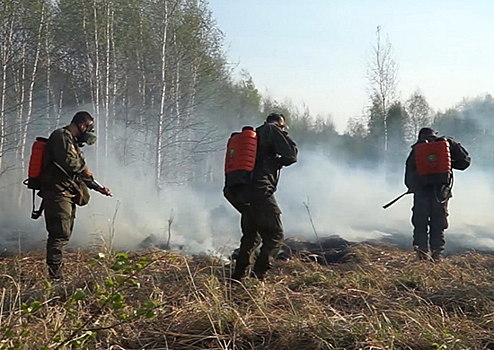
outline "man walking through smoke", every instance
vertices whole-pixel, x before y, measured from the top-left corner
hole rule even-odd
[[[280,216],[281,212],[274,195],[277,188],[280,171],[283,166],[288,166],[296,162],[298,153],[295,142],[288,135],[283,114],[272,113],[267,118],[264,124],[256,129],[257,139],[257,153],[250,179],[247,183],[229,186],[227,181],[224,190],[224,194],[227,199],[241,214],[241,226],[243,235],[241,239],[241,244],[234,271],[231,277],[236,280],[242,280],[248,267],[253,261],[253,253],[262,241],[262,246],[253,268],[253,272],[258,279],[263,279],[268,269],[270,269],[273,258],[277,255],[281,243],[284,237],[282,224]]]
[[[80,148],[85,144],[92,145],[97,140],[94,134],[93,117],[87,112],[82,111],[75,114],[70,125],[56,130],[51,134],[47,142],[43,160],[43,166],[41,176],[41,188],[40,195],[43,199],[44,216],[48,233],[47,248],[47,262],[50,278],[56,280],[62,280],[63,248],[67,245],[73,229],[76,209],[76,204],[81,206],[87,204],[89,200],[88,187],[107,196],[111,195],[110,189],[100,185],[94,180],[92,172],[88,168],[83,154]]]
[[[422,128],[419,132],[418,141],[412,146],[412,150],[406,161],[405,182],[409,192],[414,194],[414,199],[412,221],[414,227],[413,236],[413,245],[419,260],[427,260],[431,258],[435,261],[439,261],[445,244],[444,233],[448,226],[448,202],[452,195],[453,177],[452,169],[464,170],[469,167],[471,160],[466,150],[451,138],[438,137],[436,132],[430,128]]]

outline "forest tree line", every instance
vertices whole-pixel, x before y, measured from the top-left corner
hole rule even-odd
[[[260,123],[269,112],[276,111],[284,114],[290,127],[290,133],[301,148],[321,150],[331,158],[348,165],[363,164],[369,167],[391,164],[400,168],[421,126],[433,126],[443,134],[453,136],[465,145],[472,155],[487,160],[481,165],[487,167],[493,157],[494,98],[490,95],[465,100],[443,112],[434,112],[423,95],[418,91],[404,101],[398,98],[395,67],[390,44],[381,42],[379,27],[368,74],[371,91],[368,107],[361,117],[351,119],[344,134],[337,132],[330,116],[312,116],[308,108],[301,110],[287,101],[282,102],[261,96],[248,72],[235,73],[237,67],[226,59],[223,33],[216,23],[206,0],[1,0],[0,29],[0,179],[7,173],[21,182],[25,177],[31,144],[36,136],[46,136],[54,129],[68,123],[75,112],[84,108],[94,115],[98,141],[93,151],[97,168],[109,157],[116,157],[122,165],[131,167],[152,166],[155,185],[158,189],[165,183],[212,181],[222,178],[222,153],[229,133],[244,125]]]

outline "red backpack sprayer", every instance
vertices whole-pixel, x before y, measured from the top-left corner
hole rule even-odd
[[[414,146],[416,170],[422,180],[424,186],[431,186],[448,184],[450,180],[452,172],[450,146],[448,141],[444,138],[438,138],[436,141],[419,143]],[[383,209],[386,209],[406,195],[413,192],[408,191],[402,194],[383,206]]]

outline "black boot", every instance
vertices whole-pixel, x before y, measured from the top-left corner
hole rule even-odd
[[[48,270],[49,276],[51,280],[56,282],[63,281],[63,276],[62,269],[61,265],[48,265]]]
[[[439,262],[442,258],[442,252],[438,250],[434,250],[431,255],[432,256],[432,260],[435,262]]]
[[[243,280],[242,279],[245,275],[246,270],[248,266],[248,265],[236,262],[238,263],[235,264],[235,268],[231,276],[231,279],[239,281]]]
[[[430,257],[427,250],[422,249],[418,246],[414,246],[414,250],[416,253],[417,260],[421,261],[424,260],[430,260]]]
[[[264,261],[264,262],[258,259],[255,264],[253,268],[252,275],[259,280],[262,281],[264,280],[267,272],[269,270],[273,267],[272,266],[269,262]]]
[[[259,281],[263,281],[265,279],[266,271],[267,270],[260,271],[262,270],[253,270],[252,273],[253,277],[257,278]]]

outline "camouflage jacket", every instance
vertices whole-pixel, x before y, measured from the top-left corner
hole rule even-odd
[[[73,192],[74,183],[73,181],[77,176],[81,176],[87,169],[85,158],[69,128],[67,126],[53,131],[46,145],[43,161],[43,166],[41,176],[41,191],[40,195],[44,197],[61,194],[65,191]]]
[[[275,124],[265,123],[256,129],[258,137],[258,148],[255,167],[253,173],[253,186],[261,191],[266,195],[270,195],[276,191],[279,178],[279,173],[282,167],[291,165],[297,161],[297,155],[298,151],[295,143],[288,135],[288,134]]]

